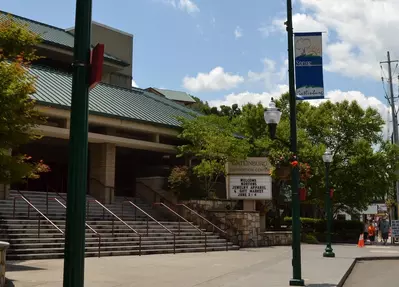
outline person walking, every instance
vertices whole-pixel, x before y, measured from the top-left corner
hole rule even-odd
[[[368,238],[368,226],[367,221],[366,219],[364,223],[364,227],[363,238],[365,243],[367,242]]]
[[[389,230],[390,226],[389,222],[385,216],[382,221],[380,223],[380,230],[382,238],[382,241],[385,246],[387,243],[388,238],[389,234]]]
[[[372,221],[370,221],[368,228],[368,237],[371,245],[373,245],[373,244],[375,240],[375,227]]]

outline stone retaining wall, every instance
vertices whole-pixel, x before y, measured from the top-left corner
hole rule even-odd
[[[6,272],[6,250],[9,246],[9,243],[0,241],[0,287],[5,287],[6,281],[6,276],[5,278]]]
[[[218,217],[221,222],[225,224],[222,229],[227,231],[232,242],[239,245],[241,247],[253,247],[257,246],[257,237],[260,231],[260,221],[259,212],[253,212],[237,210],[235,211],[212,211]],[[233,229],[228,227],[235,227]]]
[[[291,245],[292,243],[292,232],[290,231],[269,231],[267,232],[263,232],[259,237],[259,246],[278,246]]]

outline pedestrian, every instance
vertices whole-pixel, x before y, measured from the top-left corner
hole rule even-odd
[[[386,245],[388,239],[389,233],[389,229],[390,227],[389,222],[385,216],[382,221],[380,223],[380,229],[382,237],[383,244]]]
[[[363,238],[365,243],[367,242],[368,236],[368,225],[366,219],[364,223],[364,227]]]
[[[372,221],[370,221],[368,228],[368,237],[371,245],[372,245],[375,239],[375,229],[374,225]]]

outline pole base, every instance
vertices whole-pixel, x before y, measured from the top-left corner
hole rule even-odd
[[[334,258],[335,257],[335,253],[331,251],[327,252],[327,251],[323,253],[323,257],[330,258]]]
[[[303,279],[292,279],[289,281],[289,285],[292,286],[305,286],[305,283]]]

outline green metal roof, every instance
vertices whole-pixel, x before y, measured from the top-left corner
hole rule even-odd
[[[168,99],[176,101],[190,102],[195,103],[196,101],[188,94],[184,92],[171,90],[164,89],[152,88],[162,94]]]
[[[18,23],[23,25],[27,25],[28,29],[34,33],[40,35],[44,42],[50,45],[55,45],[64,47],[69,49],[73,49],[74,45],[74,36],[69,32],[63,29],[52,26],[39,22],[8,13],[0,10],[0,20],[3,19],[9,15]],[[105,58],[114,62],[118,62],[124,66],[130,65],[124,61],[106,53],[104,54]]]
[[[90,91],[89,100],[89,112],[93,114],[99,114],[105,116],[123,118],[129,120],[147,122],[153,124],[163,125],[173,127],[179,127],[181,123],[175,118],[179,116],[191,119],[200,114],[177,103],[144,90],[135,88],[131,89],[126,89],[101,83]],[[48,105],[59,107],[70,108],[71,102],[72,80],[72,75],[40,67],[32,67],[28,70],[32,75],[37,76],[36,85],[36,93],[32,96],[39,104]]]

